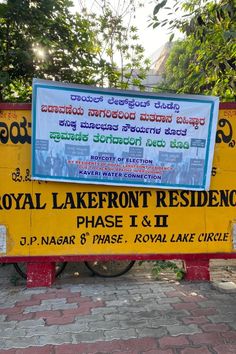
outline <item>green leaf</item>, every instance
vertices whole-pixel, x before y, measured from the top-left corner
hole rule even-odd
[[[7,12],[7,5],[2,3],[0,3],[0,18],[4,18],[6,16]]]
[[[173,42],[172,41],[175,35],[173,34],[175,33],[172,33],[169,38],[169,42]]]
[[[162,8],[166,5],[167,1],[168,0],[163,0],[162,2],[156,5],[153,11],[153,15],[156,15],[160,10]]]
[[[160,25],[160,24],[161,23],[157,22],[153,24],[153,29],[154,29]]]
[[[9,74],[7,72],[1,71],[0,74],[0,83],[2,84],[6,84],[9,79]]]

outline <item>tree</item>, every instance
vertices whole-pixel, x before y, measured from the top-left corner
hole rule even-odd
[[[0,88],[2,91],[2,98],[6,100],[30,100],[32,77],[87,84],[92,84],[96,83],[103,68],[108,70],[106,61],[99,62],[96,49],[96,36],[91,29],[90,22],[86,19],[77,14],[72,14],[69,10],[73,3],[68,0],[7,0],[9,2],[0,4],[0,40],[1,44],[0,53]]]
[[[220,97],[222,101],[231,101],[236,99],[236,82],[235,78],[236,62],[236,49],[235,38],[236,30],[235,5],[234,1],[228,0],[222,0],[218,2],[197,0],[191,1],[186,0],[181,2],[182,7],[186,12],[183,18],[173,20],[173,12],[169,13],[171,20],[158,21],[157,15],[161,8],[166,5],[167,1],[158,4],[154,10],[153,26],[158,25],[168,25],[170,30],[177,28],[185,34],[185,40],[179,41],[174,45],[166,65],[166,70],[163,85],[166,89],[170,89],[180,93],[212,94]],[[176,1],[173,10],[177,9]]]
[[[108,86],[126,89],[134,87],[144,91],[144,87],[142,84],[143,79],[145,78],[150,67],[150,62],[144,55],[144,49],[142,45],[140,45],[136,27],[132,25],[132,20],[135,16],[135,11],[138,6],[143,6],[143,1],[135,0],[125,1],[127,0],[120,0],[116,6],[105,0],[95,1],[97,6],[92,11],[87,9],[85,1],[80,1],[81,5],[81,11],[84,15],[93,25],[93,29],[97,34],[98,44],[100,49],[99,54],[101,60],[105,58],[109,63],[112,69],[108,78]],[[103,85],[104,81],[100,83]]]
[[[33,77],[76,83],[124,88],[129,88],[131,83],[142,89],[141,81],[148,67],[148,63],[144,58],[144,50],[138,43],[138,39],[135,27],[124,25],[123,18],[129,11],[130,5],[134,9],[134,2],[139,0],[131,0],[126,8],[122,9],[123,13],[114,13],[111,7],[105,0],[101,0],[102,10],[99,14],[91,14],[85,9],[77,13],[71,11],[73,2],[69,0],[9,0],[0,4],[0,99],[12,101],[29,101],[31,97],[31,86]],[[121,61],[121,65],[117,64],[117,55],[119,51]]]

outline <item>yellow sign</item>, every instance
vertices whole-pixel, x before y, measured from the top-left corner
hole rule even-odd
[[[233,232],[236,220],[236,143],[236,105],[231,104],[220,111],[218,124],[210,191],[169,190],[93,185],[39,181],[31,181],[31,138],[31,111],[26,109],[1,109],[0,114],[0,256],[110,255],[129,255],[205,253],[234,252]],[[45,162],[53,169],[56,163],[52,158]]]

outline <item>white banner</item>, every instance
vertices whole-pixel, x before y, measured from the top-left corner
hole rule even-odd
[[[32,179],[95,184],[119,185],[175,189],[205,190],[209,189],[219,105],[219,99],[215,97],[198,95],[182,95],[145,93],[96,88],[88,86],[72,85],[42,80],[34,80],[33,91]]]

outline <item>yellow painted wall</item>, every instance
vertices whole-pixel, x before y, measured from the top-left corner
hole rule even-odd
[[[30,181],[31,147],[27,140],[31,133],[31,110],[0,110],[0,256],[82,255],[143,254],[172,254],[224,252],[233,252],[232,223],[236,221],[236,108],[220,109],[217,137],[220,142],[216,143],[210,192],[173,191],[141,188],[135,188],[50,182]]]

